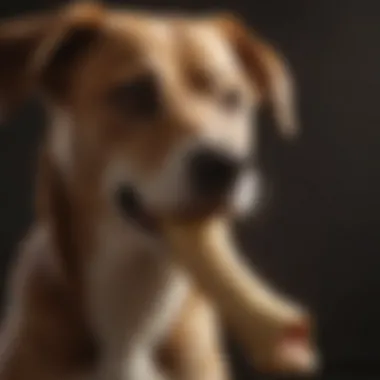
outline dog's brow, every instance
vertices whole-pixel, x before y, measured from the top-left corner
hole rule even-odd
[[[176,34],[178,48],[179,50],[179,58],[185,70],[189,72],[197,72],[205,75],[214,82],[219,82],[234,83],[240,80],[241,71],[236,58],[232,51],[228,43],[216,29],[208,25],[199,25],[195,23],[189,25]]]

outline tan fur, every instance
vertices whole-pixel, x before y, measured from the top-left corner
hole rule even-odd
[[[238,88],[245,103],[258,106],[261,101],[272,103],[280,117],[290,83],[280,59],[260,39],[251,40],[247,31],[237,22],[225,21],[225,17],[204,17],[160,16],[143,13],[110,10],[94,5],[79,4],[45,15],[7,21],[0,28],[0,96],[5,110],[12,110],[31,92],[39,90],[43,97],[51,123],[42,146],[38,171],[36,204],[37,220],[18,257],[10,284],[9,302],[1,334],[0,380],[106,379],[151,380],[165,379],[171,374],[177,380],[227,380],[229,373],[220,341],[219,321],[211,303],[195,289],[190,279],[170,261],[161,242],[147,236],[121,218],[109,195],[120,172],[146,189],[148,201],[162,190],[158,178],[165,178],[163,169],[170,154],[179,147],[200,137],[227,146],[238,154],[248,155],[249,149],[245,115],[225,116],[210,104],[229,87]],[[107,91],[128,78],[132,78],[147,69],[154,70],[162,86],[163,115],[147,123],[128,122],[104,101]],[[78,31],[84,45],[69,58],[59,50]],[[188,212],[204,212],[204,205],[192,204]],[[285,130],[290,127],[291,111],[286,110]],[[282,91],[276,91],[277,81],[282,82]],[[155,211],[164,212],[158,205]]]

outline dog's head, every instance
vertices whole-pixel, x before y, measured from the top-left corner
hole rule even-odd
[[[87,172],[97,172],[97,190],[113,203],[127,188],[132,190],[146,210],[164,216],[190,217],[221,209],[247,208],[258,190],[258,177],[247,165],[255,149],[256,111],[263,104],[271,105],[281,132],[288,137],[295,132],[292,86],[288,70],[280,57],[270,46],[232,17],[221,15],[202,17],[161,16],[132,12],[114,11],[95,5],[78,4],[55,13],[8,21],[0,27],[0,92],[3,110],[12,109],[30,90],[38,88],[44,96],[53,119],[50,141],[52,156],[59,168],[68,178],[77,171],[76,181],[88,176]]]

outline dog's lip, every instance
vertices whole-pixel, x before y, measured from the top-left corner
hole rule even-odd
[[[139,227],[151,233],[157,233],[159,228],[158,218],[155,217],[153,213],[149,212],[144,206],[137,192],[130,186],[124,186],[117,190],[117,199],[120,206],[122,210],[124,216],[135,223]]]
[[[227,209],[225,200],[222,198],[216,198],[216,196],[213,200],[199,201],[197,204],[193,203],[184,206],[178,210],[174,212],[169,215],[169,219],[173,221],[184,222],[192,222],[204,219],[211,215],[225,211]]]
[[[190,202],[175,210],[159,211],[151,209],[145,206],[138,194],[137,191],[130,186],[125,186],[118,189],[117,196],[118,202],[124,217],[132,221],[140,228],[150,233],[158,234],[160,230],[160,220],[170,220],[171,222],[184,223],[195,222],[195,221],[204,219],[213,214],[227,211],[226,203],[223,197],[216,197],[212,200],[207,200],[195,202]]]

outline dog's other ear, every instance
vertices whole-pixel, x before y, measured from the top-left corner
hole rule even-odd
[[[2,117],[13,110],[33,92],[41,87],[55,96],[64,90],[66,79],[65,75],[72,61],[85,50],[88,45],[98,37],[103,16],[103,10],[100,5],[89,3],[77,3],[57,11],[12,19],[0,23],[0,106]]]
[[[242,22],[232,15],[226,14],[215,17],[217,24],[221,29],[234,48],[254,85],[259,91],[260,98],[264,105],[270,106],[280,131],[284,137],[293,137],[298,131],[298,122],[295,107],[295,98],[293,78],[285,60],[272,46],[261,38],[253,31],[248,29]]]

